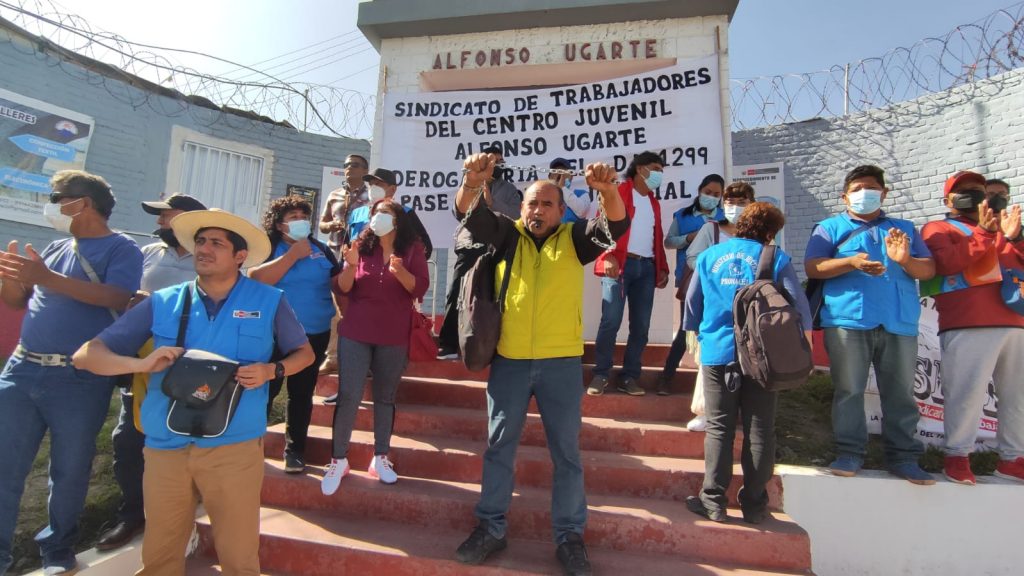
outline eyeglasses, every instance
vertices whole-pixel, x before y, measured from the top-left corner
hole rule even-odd
[[[347,162],[343,164],[343,168],[366,168],[368,167],[364,164],[357,162]]]

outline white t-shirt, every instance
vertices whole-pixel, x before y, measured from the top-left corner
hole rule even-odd
[[[643,257],[654,257],[654,218],[653,207],[649,196],[642,195],[634,189],[632,193],[635,212],[631,220],[627,252]]]

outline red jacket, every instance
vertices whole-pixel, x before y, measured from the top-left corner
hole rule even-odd
[[[1000,265],[1004,268],[1024,269],[1024,241],[1010,243],[1000,231],[990,232],[977,226],[976,222],[961,217],[955,219],[970,228],[973,233],[969,238],[954,226],[943,221],[928,222],[922,229],[922,237],[932,254],[938,275],[949,276],[961,273],[974,261],[978,259],[994,245],[997,251]],[[952,329],[979,327],[1024,327],[1024,317],[1010,310],[1003,302],[1000,282],[966,288],[934,296],[939,317],[939,332]]]
[[[661,218],[660,205],[653,192],[647,196],[652,204],[654,219],[654,237],[653,241],[655,269],[657,273],[669,274],[669,268],[663,242],[664,237]],[[627,248],[632,227],[616,241],[614,250],[604,252],[597,260],[594,267],[594,274],[599,277],[605,276],[604,269],[604,264],[609,255],[613,255],[617,261],[620,271],[625,267]],[[623,201],[631,223],[635,214],[635,208],[633,202],[633,179],[628,179],[619,185],[618,190]]]

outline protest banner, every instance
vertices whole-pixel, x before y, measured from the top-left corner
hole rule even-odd
[[[521,90],[386,94],[383,103],[382,154],[377,166],[395,170],[398,182],[397,200],[417,211],[436,247],[450,247],[456,222],[451,213],[454,193],[461,183],[463,159],[490,146],[500,146],[507,164],[520,168],[506,172],[504,176],[521,188],[547,175],[531,168],[547,168],[552,158],[569,158],[576,169],[597,161],[609,163],[622,173],[634,155],[647,150],[661,154],[665,165],[663,184],[657,191],[666,227],[673,211],[693,201],[699,181],[709,173],[724,174],[723,128],[718,58],[712,55],[641,74],[588,84]]]

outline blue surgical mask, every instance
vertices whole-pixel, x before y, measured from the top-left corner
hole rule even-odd
[[[663,174],[659,171],[650,170],[648,176],[644,180],[645,183],[650,190],[654,190],[660,187],[662,182],[662,178]]]
[[[699,202],[700,206],[703,211],[710,211],[715,209],[719,204],[719,198],[715,196],[703,194],[699,194]]]
[[[731,224],[735,224],[740,216],[744,210],[746,206],[736,205],[731,205],[727,204],[723,206],[723,212],[725,217]]]
[[[572,185],[572,178],[570,177],[564,181],[563,187],[567,189],[571,189]]]
[[[870,214],[876,211],[880,208],[882,200],[882,193],[880,190],[868,189],[862,189],[848,193],[847,196],[849,203],[849,210],[855,214],[863,215]]]
[[[287,234],[292,240],[298,241],[307,238],[311,231],[311,225],[309,220],[297,220],[286,223],[288,229]]]

